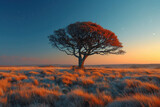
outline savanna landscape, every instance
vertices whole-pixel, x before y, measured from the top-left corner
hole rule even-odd
[[[5,107],[159,107],[160,105],[160,68],[159,70],[160,65],[152,66],[156,68],[138,67],[135,66],[123,68],[120,65],[116,68],[111,68],[113,67],[108,68],[107,65],[102,67],[87,67],[83,70],[81,69],[77,69],[73,66],[74,67],[56,67],[52,66],[40,67],[36,66],[4,67],[0,67],[0,106]]]
[[[160,25],[160,0],[77,0],[0,0],[0,107],[160,107]]]

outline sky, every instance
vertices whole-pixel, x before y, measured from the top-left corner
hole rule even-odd
[[[52,34],[54,30],[61,28],[65,28],[69,24],[77,22],[90,21],[96,23],[100,25],[104,28],[108,29],[114,32],[122,43],[127,54],[121,55],[94,55],[87,58],[85,64],[138,64],[149,64],[160,63],[160,10],[160,0],[0,0],[0,65],[5,65],[46,64],[78,64],[77,59],[73,56],[69,56],[55,48],[52,48],[49,43],[48,36]]]

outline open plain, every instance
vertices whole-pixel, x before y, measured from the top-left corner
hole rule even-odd
[[[160,107],[160,68],[142,68],[133,66],[129,68],[115,67],[117,68],[106,68],[105,66],[101,67],[86,67],[85,70],[75,69],[72,67],[55,67],[51,66],[49,67],[27,66],[19,67],[0,67],[0,106],[5,107]]]

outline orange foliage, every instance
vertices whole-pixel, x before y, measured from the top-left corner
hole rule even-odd
[[[105,29],[99,25],[95,23],[91,22],[78,22],[74,24],[72,24],[68,27],[71,28],[68,30],[73,30],[71,29],[74,25],[74,29],[75,28],[79,29],[79,31],[84,32],[88,32],[95,35],[101,35],[105,37],[106,38],[107,38],[106,44],[109,43],[110,43],[111,46],[115,46],[122,47],[122,45],[119,41],[117,37],[112,31]]]

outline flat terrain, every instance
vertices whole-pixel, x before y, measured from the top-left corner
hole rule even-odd
[[[146,66],[142,67],[138,67],[134,65],[133,67],[127,68],[128,67],[120,68],[117,67],[113,68],[107,68],[106,66],[96,67],[88,67],[84,70],[72,69],[72,67],[27,67],[0,67],[0,107],[61,107],[160,107],[160,71],[159,67],[151,67],[147,68]]]

